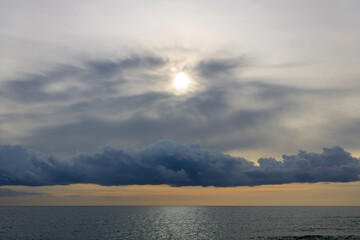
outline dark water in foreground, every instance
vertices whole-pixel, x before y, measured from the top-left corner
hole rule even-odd
[[[88,239],[132,239],[136,240],[143,239],[360,239],[360,207],[0,207],[0,239]]]

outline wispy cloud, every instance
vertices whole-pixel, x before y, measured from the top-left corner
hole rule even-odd
[[[19,197],[26,196],[37,195],[41,195],[44,193],[29,192],[19,191],[7,189],[0,188],[0,198],[3,197]]]
[[[127,81],[124,75],[124,71],[128,71],[134,69],[138,71],[143,71],[150,68],[152,69],[166,64],[166,59],[150,54],[143,54],[141,55],[133,54],[128,57],[114,60],[110,59],[83,59],[81,66],[65,65],[58,66],[51,70],[36,74],[32,74],[21,77],[17,79],[11,79],[3,80],[0,92],[1,98],[26,103],[32,102],[55,101],[60,102],[69,100],[80,97],[94,98],[94,96],[112,95],[115,87],[122,84]]]
[[[202,77],[207,78],[218,78],[220,77],[232,75],[236,69],[239,69],[249,65],[249,59],[243,56],[244,57],[230,58],[223,58],[205,59],[200,61],[195,67],[196,70]]]
[[[175,63],[165,53],[145,52],[127,55],[120,58],[95,58],[83,57],[78,65],[59,65],[47,71],[22,76],[15,79],[2,79],[0,91],[0,100],[5,104],[0,113],[0,144],[20,144],[59,156],[71,156],[80,151],[94,152],[107,145],[119,147],[143,147],[161,139],[172,139],[179,142],[199,142],[208,148],[219,148],[225,151],[254,150],[265,152],[271,148],[278,153],[296,151],[298,146],[315,149],[325,145],[337,145],[354,148],[357,137],[352,134],[347,134],[348,129],[337,123],[356,122],[360,118],[357,112],[347,110],[358,97],[359,88],[343,86],[315,88],[273,83],[271,79],[243,78],[241,74],[250,64],[245,56],[211,58],[203,56],[185,67],[194,82],[194,89],[182,95],[173,94],[171,87],[172,74],[171,69]]]

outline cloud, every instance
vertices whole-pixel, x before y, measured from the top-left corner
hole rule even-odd
[[[192,90],[185,94],[175,95],[171,88],[172,73],[170,69],[178,63],[171,60],[171,55],[160,52],[132,54],[119,58],[95,58],[83,57],[77,65],[57,65],[47,71],[25,75],[16,79],[0,81],[0,101],[4,103],[4,107],[0,112],[0,142],[4,144],[21,144],[40,151],[62,157],[72,156],[79,151],[97,152],[102,146],[110,145],[117,147],[143,147],[160,139],[168,138],[180,142],[199,142],[209,148],[219,148],[224,151],[234,151],[245,150],[257,152],[261,155],[269,151],[275,154],[297,150],[298,145],[311,150],[327,145],[339,145],[351,149],[357,144],[355,131],[347,130],[347,120],[360,120],[357,112],[352,109],[358,97],[359,88],[339,87],[325,88],[301,87],[290,83],[286,85],[276,84],[270,79],[250,78],[242,77],[239,73],[248,63],[247,57],[242,56],[231,58],[198,58],[197,62],[186,65],[189,75],[195,83]],[[341,125],[346,126],[337,131]]]
[[[247,65],[248,64],[248,60],[244,57],[239,57],[237,58],[227,58],[209,59],[203,60],[198,63],[195,67],[195,69],[202,77],[207,78],[212,78],[232,74],[234,70],[238,69]]]
[[[89,117],[72,123],[59,125],[54,127],[43,127],[34,131],[29,137],[22,139],[27,145],[44,151],[48,151],[47,147],[53,147],[52,151],[56,151],[60,153],[73,154],[78,149],[95,149],[100,146],[108,145],[109,141],[121,146],[133,146],[140,147],[164,138],[169,137],[177,141],[186,142],[194,140],[199,141],[208,146],[224,149],[228,149],[250,147],[254,147],[260,144],[271,143],[271,139],[265,135],[270,135],[268,131],[274,131],[274,134],[279,134],[275,127],[271,128],[266,127],[273,122],[276,118],[280,117],[283,110],[282,108],[274,108],[255,110],[240,110],[227,113],[226,106],[214,105],[213,110],[209,103],[212,99],[203,100],[198,98],[192,98],[187,101],[174,104],[174,109],[168,109],[168,103],[164,103],[156,113],[159,112],[158,116],[154,117],[143,114],[138,114],[122,121],[108,121]],[[237,141],[227,139],[234,134],[242,134]],[[150,101],[144,104],[149,110],[151,106]],[[116,112],[121,112],[121,109],[117,109]]]
[[[343,123],[339,124],[336,126],[330,126],[334,128],[335,128],[336,134],[338,139],[342,142],[350,147],[357,149],[359,145],[360,139],[360,119],[353,119],[345,121]]]
[[[316,153],[301,151],[296,155],[283,155],[283,161],[278,161],[272,158],[260,158],[257,165],[243,158],[230,156],[218,150],[204,148],[199,144],[181,144],[167,140],[163,140],[142,149],[132,148],[125,150],[108,147],[101,152],[93,154],[85,153],[77,155],[67,160],[61,160],[21,146],[0,146],[0,185],[24,185],[31,186],[54,185],[63,185],[79,183],[89,183],[103,185],[152,185],[165,184],[173,186],[213,186],[220,187],[243,186],[252,186],[270,184],[301,183],[330,182],[348,182],[360,180],[360,160],[353,157],[341,147],[324,148],[322,153]]]
[[[66,101],[80,97],[84,97],[91,98],[104,95],[107,96],[115,93],[114,88],[119,85],[123,84],[127,81],[123,72],[132,70],[143,71],[147,69],[152,69],[163,66],[167,61],[166,59],[152,54],[145,53],[141,55],[137,54],[133,54],[125,58],[115,60],[107,59],[83,59],[81,66],[63,65],[58,66],[51,70],[36,74],[30,74],[18,79],[6,79],[2,85],[0,92],[2,98],[8,100],[10,99],[16,102],[28,103],[30,102],[34,103],[38,102],[51,101],[57,102]],[[59,88],[56,91],[49,91],[50,86]]]
[[[18,197],[22,196],[37,195],[42,195],[42,193],[28,192],[20,191],[16,191],[8,189],[0,189],[0,198],[3,197]]]

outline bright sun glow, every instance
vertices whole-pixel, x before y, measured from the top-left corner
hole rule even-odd
[[[173,82],[174,87],[179,90],[183,90],[189,87],[190,82],[191,82],[187,75],[183,72],[181,72],[177,74],[174,79]]]

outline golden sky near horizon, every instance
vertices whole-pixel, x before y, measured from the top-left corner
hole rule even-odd
[[[206,205],[273,206],[360,206],[360,182],[353,182],[351,183],[329,183],[301,184],[267,185],[252,187],[230,187],[226,188],[210,187],[172,187],[165,185],[155,185],[111,186],[107,187],[90,184],[77,184],[65,186],[56,186],[26,187],[20,186],[12,187],[2,186],[0,189],[6,188],[18,191],[26,191],[40,193],[44,193],[41,195],[35,195],[11,197],[4,197],[0,198],[0,206],[50,206],[57,205],[61,206],[92,205],[188,205]]]

